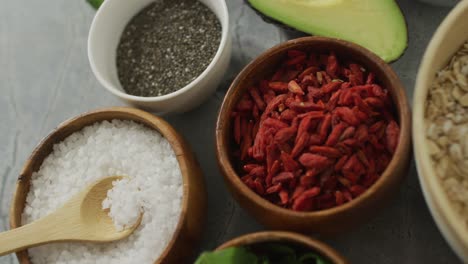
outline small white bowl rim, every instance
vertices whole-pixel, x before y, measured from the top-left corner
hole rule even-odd
[[[115,87],[104,78],[101,76],[101,72],[97,68],[94,62],[94,58],[92,49],[91,40],[97,34],[95,33],[97,20],[99,20],[99,16],[108,5],[111,0],[106,0],[99,8],[92,22],[89,33],[87,45],[88,45],[88,57],[92,71],[100,83],[109,91],[115,95],[123,99],[136,102],[162,102],[176,97],[183,94],[194,87],[204,79],[219,61],[227,45],[229,31],[229,16],[227,6],[225,0],[216,0],[221,3],[222,11],[219,19],[222,27],[221,31],[221,40],[215,55],[204,71],[195,79],[185,86],[175,91],[165,95],[152,97],[147,97],[131,95],[121,91]]]
[[[414,105],[413,120],[413,134],[415,153],[415,158],[418,176],[426,202],[435,221],[439,229],[456,254],[463,260],[468,261],[468,254],[466,251],[468,248],[468,238],[463,236],[468,228],[464,227],[462,221],[457,221],[457,215],[445,191],[440,184],[440,180],[433,170],[433,165],[428,154],[429,150],[426,144],[426,138],[425,133],[421,134],[421,131],[424,127],[425,122],[424,111],[425,113],[424,105],[425,99],[420,102],[420,98],[426,98],[428,93],[430,84],[427,78],[433,78],[427,75],[430,68],[429,63],[438,51],[438,47],[444,40],[447,31],[461,16],[462,12],[468,12],[468,1],[461,1],[447,16],[437,29],[428,46],[421,62],[416,81],[415,90],[413,101]]]

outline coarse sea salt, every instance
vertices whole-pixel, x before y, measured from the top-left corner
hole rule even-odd
[[[132,225],[138,218],[143,211],[141,224],[128,238],[115,242],[103,244],[79,243],[65,243],[45,245],[29,249],[29,256],[34,264],[68,263],[72,264],[89,263],[125,263],[153,264],[163,251],[172,237],[180,216],[182,195],[182,176],[176,157],[169,143],[159,133],[144,126],[131,121],[114,120],[96,123],[72,134],[59,144],[54,145],[53,151],[44,161],[39,171],[32,174],[31,185],[22,219],[24,225],[52,213],[88,185],[103,177],[117,175],[126,177],[122,180],[115,181],[103,204],[103,208],[107,208],[118,230]]]
[[[107,192],[107,196],[102,203],[102,207],[104,210],[108,209],[109,213],[108,214],[112,219],[117,231],[121,231],[134,225],[137,221],[142,212],[142,208],[141,204],[144,199],[137,182],[129,178],[124,178],[124,179],[113,181],[113,187]]]

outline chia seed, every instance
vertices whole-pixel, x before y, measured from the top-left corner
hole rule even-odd
[[[165,95],[181,89],[192,81],[203,72],[212,60],[219,46],[221,35],[221,25],[215,14],[208,7],[196,0],[156,0],[140,12],[128,23],[121,37],[117,50],[117,67],[119,79],[124,89],[128,94],[148,97]]]

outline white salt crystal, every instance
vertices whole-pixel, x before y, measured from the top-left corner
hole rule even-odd
[[[53,151],[44,161],[39,171],[32,176],[30,191],[27,198],[27,204],[23,213],[23,223],[26,224],[45,216],[59,208],[72,197],[90,184],[101,178],[115,175],[129,177],[115,182],[115,186],[111,189],[103,206],[110,209],[109,213],[118,229],[130,226],[138,219],[140,212],[144,212],[141,223],[134,233],[124,240],[105,244],[65,243],[46,245],[30,249],[29,254],[33,264],[51,263],[80,264],[88,263],[153,264],[163,251],[172,236],[178,222],[181,209],[182,189],[182,178],[176,157],[169,143],[157,132],[130,121],[113,120],[112,122],[106,121],[89,126],[71,135],[62,142],[54,146]]]
[[[141,202],[144,198],[139,186],[138,186],[137,182],[129,178],[125,178],[113,182],[113,188],[107,192],[107,197],[102,204],[103,209],[110,209],[109,215],[112,219],[117,230],[120,231],[126,228],[132,227],[136,222],[142,212]]]

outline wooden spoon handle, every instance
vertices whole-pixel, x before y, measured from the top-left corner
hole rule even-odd
[[[77,240],[67,231],[71,228],[69,227],[74,224],[73,219],[63,217],[59,210],[58,211],[31,223],[11,230],[6,232],[0,233],[0,256],[25,249],[31,247],[53,242],[66,241],[72,241]]]
[[[6,232],[0,233],[0,256],[1,256],[21,250],[33,246],[35,246],[46,243],[48,241],[50,241],[47,228],[41,227],[40,223],[35,222]]]

